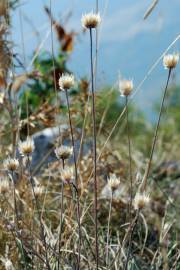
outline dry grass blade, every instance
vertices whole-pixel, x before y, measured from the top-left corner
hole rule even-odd
[[[153,1],[150,6],[145,13],[143,18],[144,20],[147,19],[157,5],[159,1],[160,0],[153,0]]]
[[[1,23],[0,26],[0,53],[1,51],[0,58],[0,87],[3,87],[7,85],[7,81],[6,83],[8,70],[9,69],[11,61],[11,53],[9,47],[10,44],[9,43],[7,39],[7,37],[8,25],[5,23]]]

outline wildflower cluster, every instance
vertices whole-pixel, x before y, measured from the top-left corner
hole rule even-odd
[[[59,145],[54,149],[53,155],[57,158],[52,167],[53,172],[57,173],[57,177],[51,180],[57,179],[57,183],[49,181],[46,190],[42,183],[37,182],[30,165],[26,171],[23,160],[28,160],[29,164],[35,150],[35,144],[33,138],[27,137],[27,140],[18,142],[18,149],[12,156],[5,159],[3,163],[5,171],[8,176],[14,176],[22,181],[28,179],[27,183],[20,192],[14,180],[14,192],[12,198],[8,198],[9,202],[7,213],[12,209],[16,215],[11,215],[11,218],[16,226],[17,230],[15,236],[19,240],[18,244],[21,248],[22,252],[25,251],[29,252],[28,262],[30,267],[30,260],[32,257],[32,267],[36,266],[36,261],[40,259],[44,268],[51,269],[51,265],[58,268],[63,264],[62,260],[66,257],[65,262],[72,264],[76,269],[81,269],[86,262],[86,258],[90,259],[95,257],[96,264],[88,265],[89,269],[108,269],[115,260],[122,261],[122,269],[126,269],[131,265],[129,262],[134,254],[135,240],[133,233],[136,233],[136,226],[139,221],[138,216],[140,211],[151,205],[150,198],[146,187],[141,184],[142,189],[135,186],[133,179],[134,167],[135,159],[131,158],[131,139],[128,122],[128,98],[132,94],[134,87],[133,81],[129,79],[121,79],[118,83],[118,89],[121,96],[125,97],[126,102],[127,124],[127,131],[129,171],[125,168],[122,174],[120,170],[114,169],[116,165],[108,160],[108,165],[112,165],[111,169],[99,170],[103,163],[107,155],[104,157],[102,164],[98,157],[99,151],[96,142],[97,137],[96,133],[97,129],[96,112],[96,94],[93,61],[93,40],[92,29],[96,29],[102,21],[99,13],[90,12],[82,16],[81,21],[83,28],[89,30],[90,34],[91,58],[91,83],[92,91],[90,96],[92,116],[91,128],[93,151],[90,152],[88,159],[76,160],[75,138],[74,134],[73,121],[71,121],[71,111],[70,104],[68,97],[69,90],[73,88],[76,82],[73,74],[63,72],[59,78],[59,89],[65,92],[67,100],[67,107],[71,139],[72,146]],[[99,196],[99,191],[101,184],[99,186],[99,177],[106,179],[106,175],[109,175],[105,188],[111,195],[111,200],[104,203],[105,207],[109,204],[109,212],[105,209],[106,214],[108,218],[107,233],[107,237],[101,236],[107,228],[98,227],[101,223],[101,216],[98,212],[103,198]],[[124,229],[116,234],[115,228],[111,228],[111,221],[116,206],[119,212],[119,205],[123,205],[124,211],[122,211]],[[166,89],[167,91],[171,70],[175,68],[179,61],[179,54],[168,54],[163,56],[163,66],[169,70],[169,74]],[[23,225],[22,219],[27,216],[25,212],[27,208],[28,216],[34,218],[30,225],[36,232],[27,233],[22,229]],[[11,186],[11,184],[5,176],[0,179],[0,193],[5,197]],[[32,191],[32,199],[30,203],[25,204],[26,199],[24,195],[31,184]],[[92,199],[87,196],[84,201],[83,192],[87,195],[93,193],[94,197],[94,217],[92,217],[91,209]],[[160,114],[157,127],[152,146],[151,158],[152,159],[160,121],[161,113]],[[86,242],[90,245],[95,243],[95,249],[83,254]],[[94,190],[89,192],[88,185],[90,181],[86,181],[86,179],[92,179],[92,174],[94,182]],[[103,260],[99,260],[99,255],[107,253],[106,267],[103,266]],[[74,238],[76,242],[72,254],[68,245]],[[119,243],[122,243],[123,254],[119,255],[115,252],[119,249]],[[45,180],[53,178],[48,167],[48,178],[46,170],[45,174]],[[48,195],[44,196],[42,209],[40,203],[41,197],[48,189]],[[155,260],[158,254],[149,252],[149,256]],[[85,225],[86,221],[90,220],[92,224],[85,229]],[[123,179],[128,179],[127,175],[129,175],[129,183],[123,185]],[[7,261],[6,268],[11,269],[11,261]],[[94,237],[88,235],[88,230],[95,233]],[[47,200],[51,208],[46,212]],[[121,223],[119,226],[119,219],[117,219],[118,228],[122,228]],[[150,171],[151,160],[149,160],[148,169]],[[127,232],[122,240],[123,230]],[[149,180],[148,175],[149,171],[146,176],[143,179]],[[72,190],[65,187],[71,184]],[[107,246],[104,245],[104,239],[107,239]],[[124,260],[127,260],[126,267],[124,267]],[[52,192],[49,192],[48,188],[52,188]],[[32,215],[28,212],[32,208]],[[66,256],[67,250],[71,254]],[[108,174],[114,170],[116,173]],[[118,199],[114,200],[113,194]],[[59,170],[53,170],[57,166]],[[74,216],[78,219],[74,222]],[[72,191],[72,200],[71,198],[70,191]],[[122,201],[118,198],[124,197]],[[51,224],[51,217],[53,217],[53,221]],[[21,262],[23,268],[25,263]],[[74,186],[76,193],[73,193]],[[60,195],[61,193],[61,201],[59,202]],[[69,243],[66,241],[69,236]],[[90,161],[87,166],[86,161]],[[82,185],[78,185],[80,180]],[[109,240],[113,236],[112,242]],[[146,243],[144,243],[144,253]],[[59,185],[60,179],[62,185]],[[38,237],[36,242],[36,233]],[[56,263],[56,257],[59,261]],[[138,188],[138,192],[134,189]],[[83,207],[86,207],[85,212]],[[52,232],[50,228],[52,225]],[[134,213],[136,214],[135,220]]]

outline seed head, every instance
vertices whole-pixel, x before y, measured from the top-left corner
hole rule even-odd
[[[175,54],[168,54],[163,57],[163,64],[166,69],[171,68],[171,69],[176,67],[176,66],[179,61],[179,54],[177,53],[173,53]]]
[[[60,90],[68,90],[74,86],[75,82],[75,80],[73,74],[64,73],[66,74],[62,74],[59,79],[59,86]]]
[[[139,192],[135,195],[134,202],[134,208],[137,210],[143,209],[145,207],[149,204],[150,200],[149,195],[144,192],[145,193],[139,193]]]
[[[35,195],[39,196],[42,195],[42,194],[44,190],[44,188],[42,186],[38,185],[34,187],[34,191]]]
[[[82,15],[81,21],[83,28],[88,29],[96,28],[100,23],[101,22],[101,18],[99,14],[100,13],[96,13],[90,12],[90,13]]]
[[[6,193],[9,189],[9,182],[7,178],[2,178],[4,179],[0,179],[0,195],[2,193]]]
[[[108,180],[108,185],[112,191],[115,191],[118,187],[120,184],[120,178],[118,178],[115,174],[111,174],[110,178]]]
[[[35,146],[34,145],[34,141],[32,139],[28,137],[26,141],[20,142],[19,143],[19,150],[20,154],[24,156],[28,156],[31,155],[34,150]]]
[[[19,161],[15,158],[9,158],[11,157],[7,158],[8,159],[4,160],[3,165],[4,163],[4,168],[7,170],[12,172],[17,170],[19,166]]]
[[[63,160],[67,159],[72,155],[73,149],[72,147],[64,146],[63,145],[61,146],[56,148],[55,151],[56,157],[59,159],[63,159]]]
[[[14,270],[15,268],[13,266],[12,262],[7,258],[1,258],[2,263],[3,262],[5,269],[6,270]]]
[[[128,80],[124,79],[125,80],[120,80],[119,85],[119,89],[122,96],[129,96],[131,93],[133,89],[133,82],[132,80]]]
[[[61,173],[62,180],[66,183],[72,183],[74,179],[74,171],[72,167],[68,167],[68,168],[63,169]]]

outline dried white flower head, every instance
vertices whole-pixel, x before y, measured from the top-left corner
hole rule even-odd
[[[34,150],[35,146],[34,145],[34,141],[32,139],[28,137],[26,141],[20,142],[19,143],[19,150],[20,154],[24,156],[28,156],[31,155]]]
[[[0,193],[5,193],[9,191],[9,180],[7,178],[3,178],[1,179],[0,180]]]
[[[72,147],[64,146],[63,145],[61,146],[56,148],[55,151],[56,157],[59,159],[63,159],[63,160],[67,159],[72,155],[73,149]]]
[[[149,204],[150,200],[149,195],[145,193],[146,192],[140,193],[139,192],[135,195],[134,202],[134,208],[137,210],[143,209],[145,207]]]
[[[118,178],[115,174],[111,174],[108,180],[108,185],[113,192],[115,190],[119,187],[120,183],[120,178]]]
[[[133,82],[132,80],[128,80],[124,79],[125,80],[120,80],[119,83],[119,89],[122,96],[129,96],[131,93],[133,89]]]
[[[177,64],[179,61],[179,53],[176,53],[172,54],[168,54],[163,57],[163,63],[164,67],[168,69],[168,68],[170,69],[175,68]]]
[[[1,261],[3,262],[5,269],[6,270],[15,270],[15,268],[13,266],[12,262],[7,258],[2,258],[1,256]]]
[[[3,165],[4,163],[4,168],[7,170],[12,172],[17,170],[19,166],[19,161],[15,158],[6,158],[8,159],[4,160]]]
[[[43,191],[44,193],[44,188],[42,186],[38,185],[37,184],[34,188],[34,192],[36,196],[38,196],[42,195]]]
[[[66,183],[72,183],[74,180],[74,171],[72,167],[68,167],[68,168],[63,169],[61,173],[62,180]]]
[[[101,18],[99,13],[95,13],[91,12],[90,13],[82,15],[81,21],[83,28],[88,29],[96,28],[100,23],[101,22]]]
[[[64,73],[66,74],[62,74],[59,79],[59,88],[62,90],[67,90],[73,87],[75,83],[74,75],[72,74]]]

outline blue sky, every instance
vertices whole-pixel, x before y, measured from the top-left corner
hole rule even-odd
[[[180,4],[180,0],[160,0],[155,10],[147,20],[143,21],[143,16],[152,0],[99,0],[100,12],[103,18],[100,30],[99,45],[98,81],[99,85],[113,84],[117,79],[119,74],[124,77],[133,79],[135,86],[137,86],[152,65],[162,53],[180,33],[180,15],[179,17]],[[21,37],[20,18],[21,13],[23,24],[24,45],[26,60],[26,67],[30,63],[33,50],[44,40],[42,49],[50,50],[51,46],[51,42],[49,33],[50,29],[50,23],[43,9],[44,4],[49,6],[50,0],[23,0],[20,9],[17,9],[13,16],[13,38],[16,44],[16,49],[23,58],[23,53]],[[72,15],[67,24],[67,29],[81,33],[82,30],[80,20],[82,14],[95,9],[95,0],[52,0],[52,8],[55,18],[63,21],[67,14],[71,11]],[[135,98],[136,104],[142,109],[148,113],[150,113],[155,100],[161,95],[167,74],[160,63],[143,85]],[[85,59],[89,60],[89,34],[81,35],[77,39],[75,45],[75,50],[69,61],[69,67],[75,73],[78,78],[89,74],[89,64]],[[180,39],[170,51],[180,51]],[[180,82],[180,67],[176,71],[176,80]],[[39,33],[38,38],[35,34],[35,30]]]

